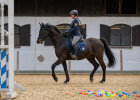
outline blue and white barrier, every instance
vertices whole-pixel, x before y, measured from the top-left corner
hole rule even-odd
[[[8,58],[8,49],[0,49],[0,89],[7,89],[8,88],[9,76],[9,71]]]

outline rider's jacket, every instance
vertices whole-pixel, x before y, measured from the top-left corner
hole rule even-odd
[[[70,30],[66,31],[66,33],[68,33],[72,36],[80,36],[81,34],[79,28],[79,22],[77,18],[76,18],[72,21]]]

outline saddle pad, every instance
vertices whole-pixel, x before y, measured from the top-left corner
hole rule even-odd
[[[85,52],[86,50],[86,45],[85,41],[81,41],[77,43],[77,48],[78,46],[77,52]],[[68,51],[72,52],[72,47],[70,41],[70,39],[68,37],[66,40],[66,47]]]

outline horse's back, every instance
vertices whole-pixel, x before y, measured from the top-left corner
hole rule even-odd
[[[96,38],[89,38],[84,40],[87,41],[85,42],[92,44],[99,45],[103,45],[102,41],[100,39]]]
[[[96,38],[87,38],[89,39],[85,39],[87,47],[87,49],[92,49],[94,51],[92,52],[97,52],[101,51],[104,49],[104,45],[100,39]],[[102,49],[102,50],[101,50],[101,49]]]

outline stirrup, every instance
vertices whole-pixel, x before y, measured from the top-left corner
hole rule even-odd
[[[71,55],[72,59],[77,60],[77,56],[75,55]]]

